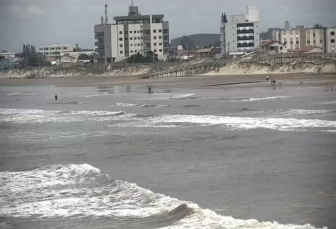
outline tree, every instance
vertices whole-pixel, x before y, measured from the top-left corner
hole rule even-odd
[[[314,28],[324,28],[322,24],[316,23],[315,23],[313,27]]]
[[[45,64],[45,56],[41,54],[36,52],[36,47],[32,45],[29,44],[25,45],[24,43],[23,47],[22,52],[20,56],[24,58],[25,67],[26,66],[40,66]]]
[[[78,52],[83,50],[80,48],[78,43],[75,44],[74,52]]]
[[[90,60],[90,57],[86,54],[80,54],[78,58],[78,60]]]

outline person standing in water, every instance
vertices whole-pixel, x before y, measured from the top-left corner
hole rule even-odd
[[[267,82],[269,79],[268,74],[266,77]]]
[[[151,94],[151,87],[149,85],[148,90],[149,94]]]
[[[55,100],[57,100],[57,94],[55,94]]]

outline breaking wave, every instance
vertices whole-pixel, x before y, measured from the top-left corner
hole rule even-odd
[[[168,107],[171,105],[156,105],[144,104],[140,104],[124,103],[116,103],[111,105],[113,106],[111,107],[130,107],[133,108],[131,107],[139,108],[137,107],[150,108],[166,107]]]
[[[252,98],[246,98],[234,100],[233,102],[251,102],[255,101],[270,100],[285,99],[290,98],[292,97],[286,96],[275,96],[273,97],[268,97]]]
[[[34,123],[57,122],[70,122],[93,121],[102,121],[115,120],[119,119],[124,116],[129,117],[133,115],[124,113],[126,112],[120,111],[115,112],[109,111],[61,111],[49,110],[27,109],[14,109],[0,108],[0,121],[12,122],[23,123]]]
[[[213,211],[200,208],[197,204],[172,198],[140,187],[133,183],[113,179],[110,175],[104,173],[88,164],[77,165],[73,164],[66,165],[52,165],[28,171],[16,172],[0,172],[0,217],[15,217],[49,219],[56,218],[81,218],[85,217],[106,218],[122,220],[136,220],[140,221],[153,220],[164,222],[164,228],[229,228],[288,229],[316,229],[310,225],[285,225],[274,222],[260,222],[254,219],[248,220],[242,220],[217,214]]]

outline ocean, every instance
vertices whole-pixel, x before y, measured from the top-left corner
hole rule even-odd
[[[52,86],[0,86],[0,228],[150,228],[167,228],[286,229],[336,228],[336,93],[319,86],[292,86],[273,89],[269,87],[202,87],[184,88],[177,85],[152,85],[154,94],[148,95],[146,86],[57,87]],[[59,100],[53,100],[56,93]]]

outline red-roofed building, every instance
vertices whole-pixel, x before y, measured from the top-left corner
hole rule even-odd
[[[271,40],[270,41],[260,46],[260,48],[264,51],[266,51],[278,53],[287,53],[287,49],[285,45],[285,44],[282,43],[277,41]]]

